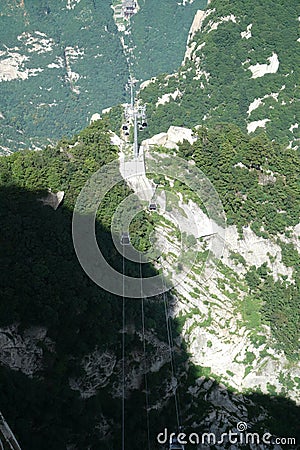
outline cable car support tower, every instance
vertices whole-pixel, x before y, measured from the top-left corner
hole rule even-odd
[[[125,135],[130,135],[128,130],[129,124],[133,124],[133,154],[135,159],[137,159],[139,155],[138,130],[141,131],[147,126],[146,117],[146,105],[139,105],[137,101],[135,100],[134,96],[134,92],[135,80],[131,77],[128,83],[130,90],[130,103],[125,105],[125,119],[126,123],[122,127],[125,132]]]

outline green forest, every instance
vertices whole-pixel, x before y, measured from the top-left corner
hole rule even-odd
[[[157,2],[157,0],[145,0],[140,3],[141,8],[137,14],[132,18],[130,26],[130,35],[124,35],[125,43],[131,48],[133,48],[133,57],[131,61],[130,71],[140,82],[149,79],[162,73],[171,73],[179,67],[183,59],[186,48],[186,41],[194,17],[198,9],[204,10],[208,0],[196,0],[183,4],[173,0],[164,0],[164,2]]]
[[[235,125],[225,124],[217,124],[214,128],[201,127],[193,131],[198,140],[192,145],[185,141],[179,147],[179,155],[187,159],[193,159],[201,170],[207,175],[219,194],[227,217],[227,224],[236,224],[241,232],[242,227],[250,225],[255,233],[263,237],[269,237],[278,233],[284,233],[287,228],[296,226],[299,222],[300,204],[300,159],[299,152],[269,139],[264,131],[254,136],[248,135]]]
[[[0,83],[0,94],[2,99],[1,112],[4,117],[0,121],[2,140],[1,144],[15,150],[27,148],[33,144],[40,146],[48,142],[54,142],[65,135],[71,136],[88,124],[92,114],[117,103],[124,101],[126,95],[124,87],[128,79],[128,69],[126,60],[113,18],[109,2],[96,2],[85,0],[79,3],[75,9],[67,10],[65,1],[54,1],[42,0],[38,2],[25,2],[25,10],[11,5],[1,6],[1,24],[0,31],[1,49],[9,56],[14,50],[7,51],[17,46],[19,54],[27,56],[21,68],[28,69],[40,68],[42,70],[25,80],[13,80]],[[80,93],[73,92],[68,80],[64,50],[71,46],[79,55],[71,60],[70,64],[72,72],[80,74],[80,78],[75,84]],[[33,44],[28,44],[26,33],[39,41],[43,39],[51,42],[51,50],[43,52],[34,50]]]
[[[151,131],[152,135],[167,130],[170,125],[191,127],[203,123],[212,126],[219,122],[235,123],[245,130],[247,122],[268,118],[270,121],[266,123],[266,131],[269,137],[287,145],[293,139],[299,139],[299,129],[289,130],[290,126],[297,122],[299,103],[299,70],[300,64],[299,39],[299,23],[298,18],[300,14],[299,1],[293,0],[288,2],[268,0],[264,2],[243,0],[232,2],[228,0],[214,0],[209,4],[209,9],[216,9],[203,21],[202,30],[195,34],[193,41],[195,48],[190,59],[172,76],[160,75],[155,83],[149,85],[140,93],[142,100],[149,104],[148,112],[153,127]],[[279,71],[255,79],[251,78],[250,65],[264,64],[274,52],[279,56]],[[174,92],[177,88],[181,93],[181,97],[156,108],[157,99],[164,94]],[[216,22],[230,14],[235,17],[236,23],[230,21],[219,24],[217,30],[210,31],[210,21]],[[268,96],[259,107],[248,116],[247,112],[251,101]],[[251,33],[252,37],[248,39],[241,39],[241,33],[252,23]],[[197,76],[198,69],[208,74],[208,81],[204,74]],[[273,92],[278,94],[277,99],[270,96]],[[195,61],[199,58],[199,67]],[[259,127],[255,134],[260,133]]]

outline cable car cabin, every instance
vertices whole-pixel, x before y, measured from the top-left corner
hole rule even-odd
[[[124,134],[125,136],[129,136],[129,132],[127,131],[125,131]]]
[[[130,245],[130,237],[128,232],[123,232],[121,238],[121,245]]]
[[[184,450],[184,445],[179,443],[177,439],[177,437],[172,437],[172,442],[170,443],[169,450]]]
[[[147,122],[143,122],[142,125],[143,128],[147,127]]]
[[[128,126],[125,124],[122,125],[122,130],[125,130],[123,131],[128,130]]]
[[[142,130],[144,129],[142,125],[140,125],[139,128],[140,131],[144,131]]]
[[[157,206],[155,202],[151,202],[148,207],[149,211],[155,211],[157,210]]]

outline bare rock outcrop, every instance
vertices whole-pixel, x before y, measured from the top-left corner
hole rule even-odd
[[[82,377],[69,379],[69,382],[71,389],[79,391],[82,398],[89,398],[95,395],[98,389],[104,387],[108,384],[116,363],[116,356],[112,353],[107,351],[103,352],[96,348],[95,351],[85,356],[82,360],[81,364],[85,374]]]
[[[0,328],[0,363],[8,367],[13,370],[19,370],[27,376],[32,377],[35,373],[43,368],[43,359],[44,351],[41,344],[50,351],[54,351],[54,344],[48,336],[47,338],[47,329],[43,327],[31,327],[22,332],[20,332],[18,324],[14,324]]]
[[[57,209],[62,202],[64,197],[64,191],[58,191],[56,194],[51,192],[51,189],[48,189],[48,195],[45,197],[38,199],[40,201],[46,206],[46,205],[50,206],[55,210]]]

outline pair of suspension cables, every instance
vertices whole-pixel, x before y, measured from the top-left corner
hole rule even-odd
[[[166,325],[167,339],[169,351],[172,377],[171,382],[174,392],[175,412],[178,431],[180,429],[181,425],[180,403],[177,391],[177,387],[176,371],[173,352],[173,345],[174,347],[172,332],[172,328],[169,315],[169,306],[167,296],[165,290],[166,288],[164,280],[162,278],[163,288],[163,299]],[[144,370],[145,396],[146,417],[147,427],[147,446],[148,450],[151,450],[150,435],[150,424],[149,413],[150,409],[149,400],[149,388],[147,374],[146,356],[145,309],[145,298],[143,293],[142,280],[143,278],[141,256],[140,254],[139,269],[139,274],[141,281],[141,310],[142,332],[143,348]],[[122,450],[125,450],[125,403],[126,389],[125,356],[125,337],[126,315],[126,303],[125,280],[125,257],[123,253],[122,267],[123,279],[122,312]],[[172,383],[176,383],[174,387]]]
[[[125,337],[126,315],[126,303],[125,280],[125,257],[123,251],[122,264],[123,282],[122,291],[122,450],[125,450],[125,398],[126,394],[125,353]],[[166,292],[166,285],[162,276],[163,292],[163,298],[166,324],[167,338],[169,350],[172,377],[171,384],[176,383],[174,387],[174,395],[176,419],[178,430],[180,429],[180,409],[179,398],[177,394],[177,384],[175,366],[173,354],[173,340],[172,331],[169,314],[168,313],[169,307]],[[147,374],[146,357],[145,321],[145,315],[144,304],[145,298],[143,292],[142,280],[143,278],[141,253],[140,256],[139,266],[140,286],[141,308],[143,348],[145,390],[145,396],[147,423],[147,438],[148,450],[151,450],[150,440],[149,399],[149,394]],[[124,197],[126,194],[125,151],[124,153],[124,168],[124,180],[123,184],[124,190]]]

